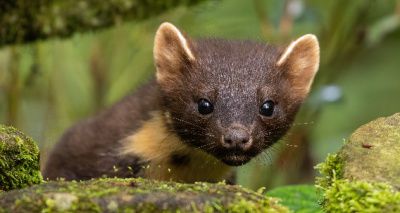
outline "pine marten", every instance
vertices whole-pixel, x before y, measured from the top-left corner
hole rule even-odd
[[[204,181],[215,182],[227,179],[235,166],[243,165],[278,141],[289,129],[301,104],[306,97],[319,66],[319,46],[317,38],[310,34],[302,36],[284,48],[258,42],[217,39],[191,39],[170,23],[162,23],[156,33],[153,52],[156,70],[155,77],[135,92],[101,113],[77,124],[67,131],[52,151],[44,168],[44,177],[49,179],[64,178],[68,180],[81,180],[99,177],[141,177],[153,179],[186,182]]]

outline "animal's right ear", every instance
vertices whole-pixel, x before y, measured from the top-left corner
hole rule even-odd
[[[155,36],[154,47],[153,51],[155,63],[157,71],[156,76],[158,82],[162,82],[168,79],[174,80],[178,76],[180,71],[181,73],[183,67],[195,61],[195,57],[191,48],[191,42],[173,25],[167,22],[161,24],[157,31]]]

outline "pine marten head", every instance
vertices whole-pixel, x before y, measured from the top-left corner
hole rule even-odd
[[[179,31],[176,27],[169,23],[163,23],[159,28],[155,36],[154,53],[157,82],[160,88],[162,109],[169,124],[170,130],[178,135],[185,143],[209,153],[226,164],[234,166],[242,165],[278,141],[287,131],[291,125],[300,106],[306,97],[319,66],[319,45],[316,37],[310,34],[300,37],[285,48],[281,48],[267,44],[249,41],[232,41],[220,39],[191,39]]]

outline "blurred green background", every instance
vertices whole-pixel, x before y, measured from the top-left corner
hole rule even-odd
[[[285,184],[312,183],[315,175],[313,166],[324,159],[327,153],[334,152],[340,148],[345,138],[360,125],[380,116],[387,116],[400,111],[400,0],[375,1],[371,0],[331,0],[327,1],[307,0],[211,0],[189,7],[179,7],[147,20],[122,22],[110,28],[82,33],[75,33],[72,37],[63,39],[51,38],[43,41],[26,44],[2,46],[0,50],[0,123],[12,125],[32,136],[39,144],[43,162],[51,148],[66,129],[77,121],[87,117],[112,104],[142,84],[154,74],[152,51],[154,33],[161,22],[168,21],[173,23],[192,37],[219,37],[233,39],[246,39],[275,43],[283,45],[306,33],[313,33],[318,36],[321,46],[321,66],[309,98],[303,107],[290,133],[278,144],[247,165],[239,168],[239,183],[254,189],[264,186],[268,189]]]

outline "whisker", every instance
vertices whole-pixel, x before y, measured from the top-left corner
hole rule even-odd
[[[276,126],[278,127],[268,129],[265,135],[267,136],[272,134],[273,132],[271,131],[274,131],[287,128],[289,127],[300,126],[311,125],[315,123],[312,121],[309,122],[297,123],[295,123],[286,125]]]
[[[171,133],[176,133],[187,134],[189,133],[190,135],[199,136],[203,136],[205,135],[215,139],[218,138],[214,135],[209,133],[196,131],[197,130],[187,129],[182,129],[178,130],[166,130]]]
[[[270,165],[272,162],[272,160],[267,151],[263,151],[265,152],[260,153],[260,155],[256,157],[256,160],[259,164],[264,165]]]
[[[211,145],[216,145],[212,142],[208,143],[202,145],[198,147],[195,147],[200,149],[202,148],[205,148]]]
[[[194,124],[191,122],[184,120],[180,118],[174,117],[171,116],[170,118],[174,120],[179,121],[190,125],[203,129],[201,130],[205,130],[205,128],[196,124]]]
[[[279,142],[275,144],[268,148],[276,152],[277,153],[278,153],[282,151],[281,147],[282,147],[280,143]]]
[[[270,150],[268,150],[265,152],[267,157],[269,161],[269,164],[272,164],[273,163],[272,156]]]
[[[180,118],[170,116],[172,117],[170,118],[176,121],[191,125],[194,127],[200,128],[200,129],[205,132],[197,132],[199,136],[205,135],[216,139],[217,137],[208,130],[207,129],[203,127],[188,121]],[[176,132],[187,133],[189,133],[188,132],[192,134],[197,131],[193,129],[186,129],[184,130],[175,130]]]

